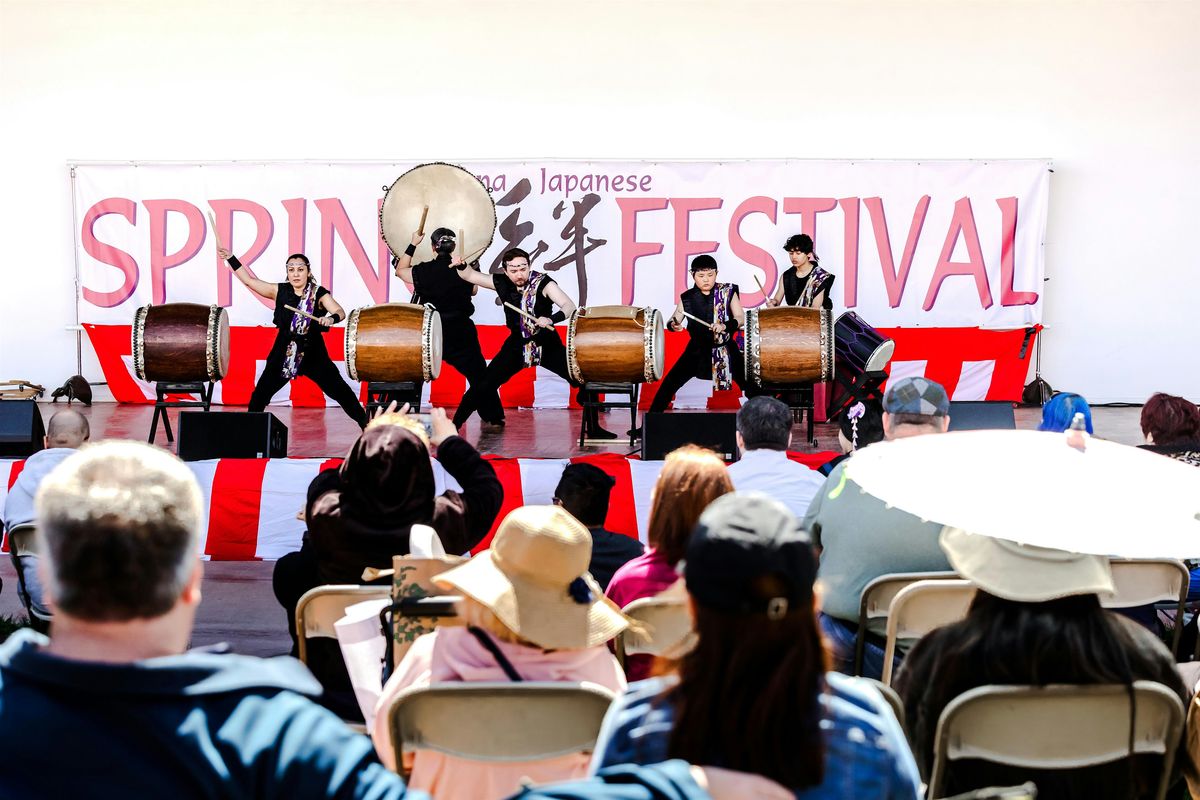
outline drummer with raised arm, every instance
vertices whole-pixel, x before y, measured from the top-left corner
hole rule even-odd
[[[576,305],[549,275],[530,269],[529,253],[519,248],[511,248],[502,255],[503,273],[487,274],[471,269],[461,269],[458,274],[466,283],[495,291],[504,305],[505,321],[510,333],[486,370],[488,389],[494,392],[523,369],[540,365],[570,382],[566,349],[554,327],[575,311]],[[588,409],[589,418],[585,420],[585,436],[595,439],[616,439],[615,434],[600,427],[596,409]],[[466,408],[468,415],[476,402],[474,387],[463,399],[459,414]]]
[[[474,287],[457,276],[461,273],[475,271],[461,263],[452,263],[452,256],[457,244],[455,233],[441,226],[431,233],[435,259],[413,265],[412,259],[416,249],[425,236],[419,232],[413,233],[408,247],[394,262],[396,275],[415,287],[412,303],[431,303],[440,314],[442,329],[442,358],[465,377],[470,386],[469,393],[475,400],[469,409],[464,402],[460,405],[453,419],[455,426],[461,428],[477,405],[482,422],[494,425],[504,425],[505,415],[496,390],[488,385],[486,375],[487,365],[480,346],[478,331],[472,318]]]
[[[249,402],[248,410],[255,413],[264,410],[274,394],[292,379],[301,375],[311,379],[361,427],[365,427],[367,420],[365,411],[355,393],[342,377],[328,354],[321,332],[345,319],[345,312],[329,291],[316,282],[307,257],[299,253],[289,256],[286,262],[287,281],[275,284],[263,281],[240,269],[243,265],[228,249],[218,247],[218,253],[229,265],[241,282],[258,295],[275,302],[273,322],[279,331]]]
[[[805,233],[788,237],[784,246],[792,266],[784,272],[774,294],[766,303],[771,307],[776,307],[784,303],[789,306],[798,306],[806,308],[832,310],[831,290],[836,277],[819,267],[812,238]]]
[[[718,390],[729,389],[734,382],[745,391],[743,354],[733,335],[746,322],[737,284],[717,282],[718,263],[711,255],[703,254],[693,259],[690,267],[695,286],[680,295],[680,301],[668,322],[668,327],[673,331],[687,330],[690,337],[688,345],[657,388],[650,412],[664,411],[673,399],[678,390],[692,378],[711,379]]]

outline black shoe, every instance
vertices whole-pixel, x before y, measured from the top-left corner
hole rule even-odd
[[[631,441],[632,440],[641,439],[642,433],[642,427],[636,427],[628,430],[627,435]]]
[[[599,424],[595,424],[585,429],[585,438],[600,440],[610,440],[618,438],[618,434],[607,430],[599,426]]]
[[[494,427],[499,427],[501,428],[505,426],[506,422],[505,418],[500,418],[495,420],[481,420],[482,424]]]

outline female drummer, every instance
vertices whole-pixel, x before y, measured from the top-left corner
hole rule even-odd
[[[690,338],[686,349],[669,371],[656,391],[650,411],[664,411],[679,390],[691,378],[712,379],[716,389],[729,389],[732,381],[745,391],[743,355],[733,335],[738,328],[744,325],[745,319],[737,285],[717,282],[717,261],[706,253],[693,259],[690,268],[695,286],[680,295],[680,301],[667,326],[674,331],[687,330]]]
[[[248,411],[262,411],[277,391],[298,375],[309,377],[361,427],[366,427],[367,415],[354,392],[343,379],[328,354],[321,332],[345,318],[345,312],[326,288],[318,285],[312,274],[308,258],[300,253],[289,256],[286,263],[287,281],[277,284],[269,283],[239,271],[242,264],[228,249],[218,248],[219,257],[227,261],[241,282],[260,296],[276,301],[273,322],[279,331],[249,402]]]
[[[819,267],[812,238],[805,233],[789,237],[784,246],[792,265],[783,275],[774,294],[766,303],[771,307],[777,307],[783,302],[790,306],[798,306],[806,308],[832,310],[831,289],[836,277]]]

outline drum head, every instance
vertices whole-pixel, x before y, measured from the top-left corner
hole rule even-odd
[[[652,352],[649,357],[651,374],[646,376],[649,382],[660,381],[665,373],[665,342],[662,316],[657,309],[646,309],[647,323],[646,328],[652,339]]]
[[[424,230],[425,236],[414,257],[415,263],[432,260],[433,254],[430,234],[438,227],[450,228],[457,235],[461,230],[464,241],[456,245],[455,254],[464,257],[482,253],[491,243],[497,223],[494,203],[487,188],[476,176],[461,167],[443,163],[432,163],[415,167],[399,177],[387,191],[380,213],[380,226],[383,238],[394,255],[400,256],[409,245],[412,233],[418,229],[424,209],[429,208]]]
[[[442,363],[442,328],[439,313],[431,307],[426,308],[428,352],[428,369],[429,379],[435,379],[439,376]]]
[[[214,357],[215,375],[211,376],[214,380],[222,380],[228,372],[230,349],[230,327],[228,311],[224,308],[220,308],[217,314],[217,319],[214,333],[215,337]]]
[[[883,371],[891,360],[893,356],[895,347],[895,342],[891,339],[886,339],[883,343],[878,346],[871,355],[866,364],[866,371],[871,372],[876,372]]]

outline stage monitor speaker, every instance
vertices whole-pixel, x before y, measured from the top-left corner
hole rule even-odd
[[[736,443],[736,413],[664,413],[655,412],[644,415],[642,458],[649,460],[662,460],[672,451],[684,445],[693,444],[713,450],[725,461],[730,462],[738,460]]]
[[[197,412],[180,412],[179,421],[178,456],[185,461],[224,458],[284,458],[287,454],[288,429],[274,414],[267,412]]]
[[[1016,429],[1013,404],[1007,401],[961,401],[950,403],[950,431],[994,429]]]
[[[24,458],[44,449],[45,428],[39,408],[34,400],[0,400],[0,457],[11,458]]]

